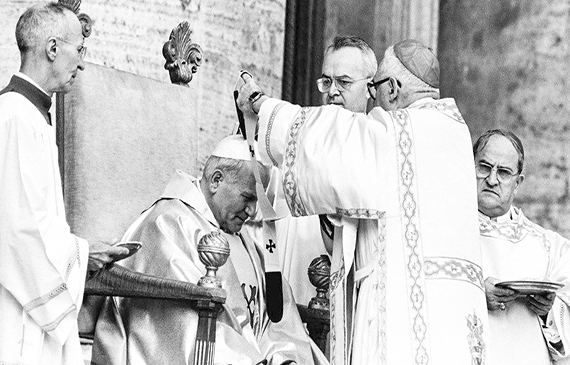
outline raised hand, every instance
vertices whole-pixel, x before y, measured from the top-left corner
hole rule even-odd
[[[255,83],[251,74],[243,70],[240,74],[241,79],[243,80],[244,84],[238,87],[238,93],[237,104],[240,109],[244,114],[249,113],[255,114],[258,112],[253,110],[253,100],[260,100],[262,94],[264,98],[268,98],[263,95],[261,88]],[[255,96],[259,96],[256,99]]]

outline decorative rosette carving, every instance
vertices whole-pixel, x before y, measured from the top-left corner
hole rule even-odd
[[[314,259],[309,266],[308,271],[309,279],[312,285],[316,287],[317,292],[317,296],[311,299],[309,303],[309,308],[329,309],[329,300],[326,295],[330,284],[330,275],[331,263],[329,257],[326,255],[320,255],[319,257]]]
[[[214,287],[221,288],[221,280],[215,275],[220,266],[224,265],[228,258],[230,253],[230,249],[226,238],[218,231],[213,231],[203,236],[199,241],[197,248],[200,260],[206,267],[207,272],[199,281],[197,285],[205,287]]]
[[[81,13],[77,15],[80,22],[82,26],[82,33],[84,38],[88,38],[91,35],[92,31],[92,24],[93,24],[92,20],[89,15],[85,13]]]
[[[191,42],[192,31],[188,22],[183,20],[177,27],[172,30],[168,41],[164,44],[162,52],[166,61],[164,68],[169,71],[171,83],[188,86],[188,83],[192,80],[193,74],[197,72],[198,67],[202,64],[203,54],[201,47],[197,44]]]
[[[87,14],[83,13],[79,13],[80,6],[81,4],[81,0],[59,0],[59,3],[74,12],[77,16],[82,26],[82,33],[84,38],[88,38],[92,32],[92,25],[93,23],[91,18]]]
[[[59,3],[72,11],[76,14],[80,11],[79,10],[81,4],[81,0],[59,0]]]

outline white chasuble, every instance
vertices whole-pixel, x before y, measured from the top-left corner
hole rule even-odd
[[[452,99],[434,100],[426,97],[402,110],[387,112],[377,107],[367,115],[356,113],[334,106],[303,108],[273,99],[264,102],[259,113],[260,153],[263,159],[282,169],[284,193],[293,216],[328,214],[335,226],[330,294],[331,304],[331,364],[466,364],[485,364],[488,329],[487,313],[481,268],[481,250],[478,235],[476,185],[469,131]]]
[[[570,347],[570,242],[554,232],[540,227],[525,217],[520,209],[511,206],[510,210],[495,222],[479,213],[484,273],[485,277],[494,277],[501,281],[524,280],[546,280],[564,283],[565,287],[558,290],[553,306],[545,321],[538,316],[525,305],[524,296],[507,305],[504,311],[499,310],[489,311],[489,318],[491,333],[488,355],[496,364],[507,365],[548,365],[557,360],[561,363],[569,363]]]
[[[66,222],[55,138],[55,128],[47,124],[43,116],[31,102],[19,93],[9,92],[0,96],[0,364],[82,364],[82,355],[78,334],[77,317],[82,298],[86,275],[88,250],[87,242],[72,235]]]
[[[251,365],[266,359],[268,365],[277,365],[294,361],[298,364],[325,364],[326,360],[322,354],[312,352],[311,343],[301,321],[288,284],[283,280],[284,313],[280,323],[272,323],[267,316],[263,255],[261,250],[243,229],[239,235],[222,233],[230,245],[230,256],[217,272],[222,281],[222,287],[227,293],[226,301],[216,323],[215,364]],[[196,283],[207,272],[199,257],[196,245],[204,234],[221,230],[200,189],[198,180],[178,170],[167,186],[161,197],[132,224],[123,237],[125,241],[132,240],[141,241],[144,245],[138,253],[122,261],[121,265],[129,269],[156,276]],[[108,298],[102,308],[96,326],[92,363],[100,365],[192,364],[194,356],[198,314],[183,302],[132,298]]]

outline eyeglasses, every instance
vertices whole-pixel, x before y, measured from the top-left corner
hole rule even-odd
[[[375,82],[371,82],[367,83],[368,91],[372,99],[376,99],[377,90],[380,85],[390,80],[390,76]],[[396,80],[398,87],[401,87],[402,85],[400,81],[396,79]]]
[[[341,77],[331,77],[325,76],[320,78],[316,80],[318,89],[322,93],[328,93],[332,85],[333,81],[336,87],[340,92],[344,92],[350,90],[352,84],[358,81],[366,80],[370,78],[370,77],[359,79],[353,80],[349,78]]]
[[[519,175],[519,173],[514,173],[508,169],[496,166],[492,166],[488,164],[483,162],[476,163],[476,174],[477,178],[481,178],[485,179],[490,176],[493,170],[497,170],[496,171],[497,180],[501,183],[506,183],[510,181],[514,176]]]
[[[78,46],[77,47],[78,58],[81,60],[83,60],[85,56],[87,51],[87,47],[82,44]],[[72,42],[71,44],[70,42],[60,38],[55,38],[58,40],[64,43],[66,43],[70,45],[75,46]]]

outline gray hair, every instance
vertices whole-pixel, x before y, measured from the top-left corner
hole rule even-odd
[[[41,46],[50,36],[65,37],[69,31],[67,19],[68,13],[72,11],[59,3],[51,2],[49,3],[39,3],[27,9],[20,17],[17,23],[15,34],[18,47],[21,53],[26,53]]]
[[[486,146],[490,138],[495,135],[499,135],[504,137],[508,139],[511,143],[517,152],[518,156],[517,173],[522,173],[524,165],[524,149],[521,140],[513,133],[509,131],[502,129],[493,129],[487,131],[479,137],[473,146],[473,151],[474,157]]]
[[[203,177],[207,179],[211,177],[215,170],[220,170],[226,174],[226,178],[232,183],[236,182],[241,177],[240,174],[247,165],[252,163],[250,161],[240,160],[215,156],[210,156],[206,161],[203,172]],[[269,169],[258,160],[258,167],[263,185],[267,186],[269,179]]]
[[[421,96],[432,96],[437,100],[439,97],[439,89],[432,87],[410,72],[395,55],[393,46],[390,46],[385,52],[384,57],[380,65],[382,77],[393,77],[400,81],[402,86],[400,91],[404,100],[409,99],[415,95],[420,94],[427,94]]]
[[[330,52],[339,50],[343,48],[350,47],[356,48],[361,51],[366,73],[369,77],[373,77],[376,72],[378,65],[376,57],[373,50],[367,42],[360,38],[355,36],[336,36],[334,39],[332,44],[328,46],[325,52],[325,58]]]

